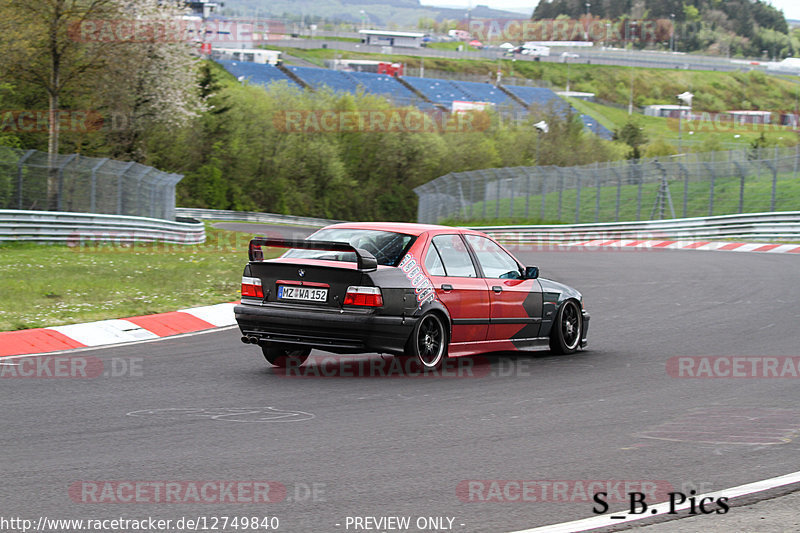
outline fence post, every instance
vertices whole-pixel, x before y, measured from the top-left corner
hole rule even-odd
[[[501,185],[502,185],[500,177],[494,172],[496,180],[497,186],[497,190],[495,206],[495,219],[499,219],[499,210],[501,191]]]
[[[688,199],[689,177],[689,172],[687,167],[683,163],[677,162],[679,167],[684,176],[683,201],[683,218],[687,218],[688,206]]]
[[[745,179],[746,173],[741,163],[737,162],[732,163],[737,169],[740,176],[740,181],[739,202],[738,213],[743,213],[744,193],[745,183]]]
[[[481,187],[483,196],[482,215],[482,220],[486,220],[487,217],[486,212],[487,210],[488,196],[487,192],[488,184],[485,174],[483,170],[479,170],[478,174],[482,179],[482,183]]]
[[[57,210],[62,212],[63,202],[63,189],[64,171],[65,167],[71,163],[79,154],[70,154],[67,158],[65,162],[59,167],[58,172],[58,191]]]
[[[510,181],[510,200],[509,215],[513,220],[514,212],[515,189],[515,178],[511,176]]]
[[[763,159],[762,163],[769,168],[773,175],[772,182],[771,196],[770,207],[770,212],[775,211],[776,203],[777,172],[777,168],[775,164],[767,159]]]
[[[546,207],[547,185],[547,175],[542,174],[541,170],[539,170],[541,185],[541,206],[540,221],[546,220],[545,216],[546,212]]]
[[[18,207],[21,211],[23,207],[23,165],[28,158],[37,151],[32,149],[26,152],[19,160],[17,166],[18,190]]]
[[[601,195],[601,183],[600,179],[599,170],[596,165],[595,172],[596,198],[595,205],[595,223],[599,222],[600,199]]]
[[[576,170],[572,173],[574,174],[576,181],[576,194],[575,217],[575,222],[576,224],[580,223],[580,214],[581,192],[581,176],[580,171]]]
[[[470,197],[469,216],[470,220],[474,220],[474,205],[476,200],[475,191],[475,181],[477,176],[473,173],[470,173]]]
[[[560,222],[562,218],[562,201],[564,185],[564,177],[561,168],[557,167],[556,166],[556,170],[558,175],[558,204],[557,217]]]
[[[636,220],[641,220],[642,189],[643,187],[643,174],[642,169],[638,166],[642,164],[638,160],[634,160],[633,166],[633,170],[638,182],[637,199]]]
[[[531,181],[530,168],[524,166],[524,170],[526,175],[526,188],[525,215],[525,219],[528,220],[529,218],[529,213],[531,190],[530,183]]]
[[[435,215],[432,223],[437,224],[440,218],[440,211],[443,203],[440,197],[439,184],[437,179],[432,182],[434,188],[434,192],[436,199],[435,204],[436,208],[435,209]]]
[[[123,196],[122,192],[123,180],[126,173],[134,166],[135,162],[129,162],[122,171],[118,174],[117,193],[117,213],[115,214],[122,215],[123,207],[122,202]]]
[[[713,216],[714,197],[715,191],[715,181],[716,175],[714,170],[711,164],[704,162],[703,165],[710,174],[711,176],[710,184],[709,201],[709,206],[708,215]]]
[[[616,201],[615,212],[615,222],[619,222],[619,216],[621,197],[622,177],[616,166],[612,166],[611,169],[617,179]]]
[[[96,184],[97,170],[105,164],[108,160],[108,158],[102,158],[92,167],[91,172],[90,211],[94,214],[96,211]]]

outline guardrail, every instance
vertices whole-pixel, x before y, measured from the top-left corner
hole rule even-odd
[[[175,208],[176,216],[188,217],[205,220],[234,221],[256,222],[265,223],[296,225],[314,227],[322,227],[342,221],[279,214],[245,211],[221,210],[194,208]]]
[[[540,243],[547,244],[556,244],[601,239],[610,240],[625,239],[648,240],[664,239],[753,240],[791,240],[800,241],[800,211],[784,212],[755,213],[678,219],[611,223],[560,225],[520,226],[488,226],[471,228],[487,233],[504,242],[516,244]]]
[[[129,243],[134,242],[162,242],[184,244],[199,244],[205,242],[205,225],[197,220],[171,221],[151,218],[128,216],[81,213],[13,210],[0,210],[0,241],[29,241],[47,243],[66,243],[70,245],[77,245],[89,242]]]

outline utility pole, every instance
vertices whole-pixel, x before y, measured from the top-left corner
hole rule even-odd
[[[630,67],[630,74],[631,72],[630,81],[629,100],[628,111],[628,115],[632,115],[633,111],[633,101],[634,79],[634,67]]]

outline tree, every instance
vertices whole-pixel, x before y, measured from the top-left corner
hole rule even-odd
[[[145,31],[139,33],[120,34],[121,39],[108,49],[106,65],[100,75],[97,91],[106,114],[121,118],[122,127],[112,133],[113,142],[118,147],[113,157],[143,161],[147,157],[144,140],[148,133],[156,127],[178,128],[187,124],[204,109],[204,101],[213,95],[213,86],[198,90],[198,75],[199,67],[193,44],[187,40],[190,35],[181,28],[181,18],[185,10],[177,4],[158,0],[133,0],[126,3],[119,16],[146,22]],[[182,31],[174,33],[161,30],[170,24]]]
[[[54,208],[56,201],[56,176],[52,162],[59,149],[59,128],[58,113],[62,95],[72,85],[86,82],[85,76],[102,68],[104,44],[80,42],[71,31],[76,25],[92,19],[102,18],[113,12],[113,0],[6,0],[0,7],[0,47],[4,52],[0,57],[0,70],[6,76],[32,85],[45,91],[48,98],[49,119],[48,130],[48,151],[51,157],[51,170],[48,180],[48,208]]]
[[[647,143],[648,139],[641,126],[633,120],[629,120],[622,128],[615,130],[613,138],[623,142],[632,148],[628,155],[628,159],[640,159],[641,153],[639,147]]]

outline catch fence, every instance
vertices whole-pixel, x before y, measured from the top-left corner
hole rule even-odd
[[[182,179],[183,175],[164,172],[138,163],[88,157],[77,154],[62,154],[50,155],[44,152],[0,147],[0,209],[76,212],[138,216],[170,220],[175,219],[175,186]]]
[[[776,147],[722,152],[689,153],[676,156],[600,163],[570,167],[543,166],[495,168],[447,174],[416,188],[419,200],[418,223],[437,223],[443,220],[455,221],[526,220],[557,223],[590,223],[696,217],[728,214],[800,210],[800,182],[798,178],[800,152],[797,146],[789,148]]]

